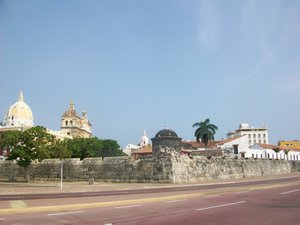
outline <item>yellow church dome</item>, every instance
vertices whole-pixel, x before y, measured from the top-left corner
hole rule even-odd
[[[8,109],[6,116],[3,123],[5,127],[32,127],[33,125],[33,116],[32,112],[30,108],[24,101],[24,99],[22,91],[21,91],[19,96],[19,100]]]

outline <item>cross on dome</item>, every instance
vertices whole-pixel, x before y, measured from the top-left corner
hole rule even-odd
[[[24,98],[22,90],[21,90],[19,95],[19,99],[18,100],[22,102],[24,102]]]

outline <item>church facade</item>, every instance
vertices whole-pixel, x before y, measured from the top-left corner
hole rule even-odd
[[[91,128],[92,126],[87,117],[87,112],[83,111],[81,116],[79,116],[76,112],[73,101],[71,102],[69,106],[68,110],[66,110],[62,116],[61,121],[61,132],[66,135],[70,136],[74,138],[90,138],[92,135],[92,130]]]

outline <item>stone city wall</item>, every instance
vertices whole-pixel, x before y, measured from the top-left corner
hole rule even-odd
[[[157,162],[152,158],[148,158],[141,160],[134,160],[129,157],[110,157],[103,160],[100,158],[88,158],[81,161],[78,159],[65,159],[63,165],[63,178],[67,181],[83,181],[92,178],[96,181],[121,182],[156,182],[161,183],[168,182],[171,169],[171,160],[164,160]],[[60,180],[61,168],[61,161],[57,159],[48,159],[38,163],[32,163],[29,168],[29,171],[31,180]],[[0,161],[0,180],[19,181],[23,181],[25,172],[23,168],[19,167],[15,162],[7,161]]]
[[[173,182],[178,183],[191,183],[205,181],[209,180],[230,179],[244,178],[248,177],[265,176],[284,174],[300,171],[300,161],[273,160],[253,159],[249,159],[228,157],[224,158],[220,157],[213,157],[209,159],[205,157],[201,156],[197,156],[192,159],[186,156],[182,156],[180,157],[173,157],[172,161],[173,173]]]
[[[227,179],[284,174],[290,173],[296,171],[300,171],[300,161],[248,159],[242,159],[213,157],[209,159],[205,157],[197,156],[191,159],[186,156],[170,155],[160,159],[152,158],[146,158],[137,160],[133,160],[128,157],[114,157],[102,159],[100,158],[89,158],[81,161],[78,159],[65,159],[63,166],[63,176],[65,181],[87,181],[91,178],[97,181],[120,182],[129,182],[186,183],[198,182],[208,180]],[[59,180],[60,176],[61,160],[50,159],[37,163],[33,163],[29,168],[30,176],[32,180]],[[19,167],[15,162],[7,161],[0,161],[0,180],[19,181],[24,181],[24,169]]]

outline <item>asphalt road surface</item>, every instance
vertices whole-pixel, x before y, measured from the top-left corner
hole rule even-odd
[[[300,176],[292,178],[245,182],[208,185],[194,185],[182,187],[177,187],[120,191],[55,194],[2,196],[0,203],[0,224],[30,225],[39,224],[112,224],[132,225],[136,224],[151,225],[170,224],[174,225],[191,224],[228,224],[232,225],[236,224],[243,225],[249,224],[300,225]]]

